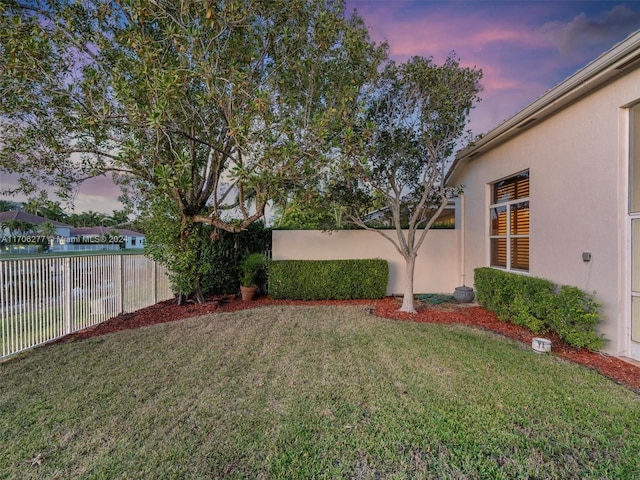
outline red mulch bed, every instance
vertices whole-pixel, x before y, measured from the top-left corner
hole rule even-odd
[[[530,346],[532,338],[536,336],[524,327],[500,321],[494,314],[479,306],[447,304],[437,305],[427,305],[416,301],[418,314],[410,314],[398,311],[401,303],[397,298],[389,297],[377,300],[325,301],[302,301],[274,300],[268,297],[261,297],[252,302],[244,302],[232,296],[209,297],[204,304],[190,304],[179,306],[172,300],[160,303],[135,312],[121,315],[98,325],[64,337],[61,341],[88,338],[116,331],[131,329],[193,317],[215,312],[231,312],[268,305],[336,305],[340,304],[361,305],[370,305],[375,309],[371,312],[380,317],[405,321],[446,324],[464,324],[495,332]],[[543,335],[552,341],[553,353],[559,357],[593,368],[605,376],[623,385],[640,394],[640,367],[610,355],[569,347],[552,334]]]

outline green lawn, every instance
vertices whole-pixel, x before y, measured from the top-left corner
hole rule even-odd
[[[375,318],[362,307],[294,307],[274,306],[228,314],[218,314],[42,348],[0,364],[0,478],[83,478],[100,479],[123,478],[214,478],[287,479],[306,478],[563,479],[633,479],[640,473],[640,397],[590,370],[554,358],[533,353],[529,348],[489,333],[464,327],[408,323]]]

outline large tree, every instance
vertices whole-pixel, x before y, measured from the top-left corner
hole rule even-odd
[[[360,227],[377,232],[393,244],[406,263],[405,287],[402,311],[415,312],[413,301],[413,281],[416,255],[429,230],[457,190],[445,187],[444,180],[447,164],[457,144],[470,134],[466,129],[468,114],[477,100],[480,87],[481,71],[460,66],[456,58],[450,55],[442,65],[435,64],[432,59],[416,57],[403,64],[388,63],[376,81],[363,94],[364,109],[359,122],[348,131],[344,143],[343,158],[329,180],[327,189],[345,208],[343,219]],[[381,207],[389,212],[396,232],[373,227],[369,213]]]
[[[316,168],[327,157],[355,108],[359,88],[375,70],[386,49],[372,46],[362,20],[355,15],[346,18],[342,1],[320,0],[132,0],[108,1],[28,0],[0,2],[0,121],[3,125],[0,170],[21,174],[21,190],[31,193],[40,185],[54,185],[59,195],[69,195],[74,185],[87,178],[110,174],[144,201],[166,196],[176,205],[180,226],[178,242],[186,253],[197,222],[236,233],[263,216],[266,203]],[[196,282],[179,292],[202,300]]]

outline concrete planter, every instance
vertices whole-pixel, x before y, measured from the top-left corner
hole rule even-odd
[[[473,288],[466,286],[462,286],[460,287],[456,287],[453,295],[455,299],[458,303],[469,303],[473,301],[475,297],[475,294]]]

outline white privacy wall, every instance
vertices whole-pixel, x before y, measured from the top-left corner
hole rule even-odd
[[[272,260],[319,260],[379,258],[386,259],[389,263],[389,279],[387,287],[387,295],[400,294],[404,293],[405,262],[403,258],[389,241],[377,233],[363,230],[346,230],[329,233],[309,230],[273,230]],[[414,293],[452,293],[456,287],[461,285],[459,230],[430,230],[417,256],[414,277]],[[384,230],[387,235],[395,236],[395,230]]]

